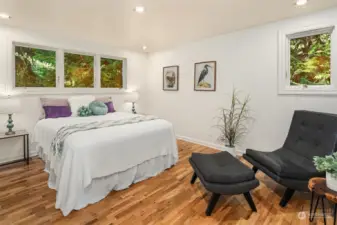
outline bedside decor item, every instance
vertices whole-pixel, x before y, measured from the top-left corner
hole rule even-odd
[[[108,112],[108,108],[106,104],[100,101],[94,101],[89,104],[89,108],[91,111],[93,116],[94,115],[106,115]]]
[[[0,166],[5,165],[6,165],[18,162],[25,161],[28,166],[30,158],[29,141],[29,133],[25,130],[19,130],[14,133],[16,134],[8,135],[4,133],[0,133],[0,140],[5,139],[21,137],[23,137],[23,154],[24,158],[20,160],[10,161],[11,162],[6,162]]]
[[[92,115],[92,113],[91,109],[87,106],[81,106],[78,110],[78,114],[76,114],[80,117],[87,117]]]
[[[331,155],[328,155],[324,157],[314,156],[313,159],[314,164],[318,172],[326,172],[326,183],[328,188],[332,190],[337,192],[337,152],[336,152]]]
[[[127,93],[125,100],[125,102],[133,103],[132,104],[132,113],[135,114],[137,113],[135,109],[135,102],[137,102],[139,98],[139,94],[136,92],[129,92],[131,93]]]
[[[8,123],[7,125],[8,131],[4,134],[9,135],[14,135],[15,133],[15,131],[13,131],[14,125],[12,117],[13,114],[16,113],[20,112],[21,108],[21,103],[19,99],[8,98],[6,99],[1,99],[0,102],[0,114],[7,114],[8,116]]]
[[[234,156],[236,156],[235,149],[235,145],[239,143],[241,139],[247,132],[247,128],[246,123],[252,119],[249,115],[250,111],[248,105],[250,98],[248,94],[243,100],[239,99],[238,91],[234,89],[232,93],[231,104],[230,108],[221,108],[221,116],[218,117],[218,123],[216,126],[220,131],[221,133],[218,139],[221,142],[225,145],[225,150],[232,154]]]
[[[171,66],[167,67],[164,67],[163,70],[163,90],[166,91],[178,91],[179,87],[179,66]]]
[[[203,62],[195,63],[194,80],[194,90],[197,91],[216,91],[216,61],[211,61],[207,62]]]

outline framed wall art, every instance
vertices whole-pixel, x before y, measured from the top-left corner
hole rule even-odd
[[[203,62],[195,63],[194,80],[194,90],[197,91],[216,91],[216,61],[210,61],[206,62]]]
[[[179,87],[179,66],[169,66],[163,68],[163,90],[166,91],[178,91]]]

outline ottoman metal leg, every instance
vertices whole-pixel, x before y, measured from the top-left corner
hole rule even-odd
[[[194,184],[197,178],[197,174],[194,172],[192,176],[192,178],[190,182],[192,184]]]
[[[257,210],[253,200],[249,192],[245,192],[247,193],[244,193],[245,198],[250,206],[252,210],[252,211],[257,212]]]
[[[206,215],[209,216],[211,215],[214,208],[218,200],[219,200],[220,194],[213,193],[209,203],[206,211]]]

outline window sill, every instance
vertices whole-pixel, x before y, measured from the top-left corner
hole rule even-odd
[[[5,92],[7,93],[2,93],[3,96],[9,96],[7,95],[16,96],[27,96],[52,95],[74,95],[95,94],[115,94],[113,95],[123,94],[127,93],[126,89],[104,88],[94,89],[96,88],[58,88],[60,89],[54,88],[49,88],[51,89],[45,88],[41,89],[37,88],[13,88],[12,90]]]
[[[306,88],[302,87],[287,87],[289,88],[280,89],[278,92],[279,95],[337,95],[337,89],[333,88],[328,88],[320,87],[322,88],[317,87],[317,88],[310,87]]]

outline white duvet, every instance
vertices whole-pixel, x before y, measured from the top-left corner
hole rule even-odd
[[[90,185],[93,179],[103,177],[120,172],[125,171],[146,161],[161,156],[171,155],[174,159],[172,164],[176,163],[178,159],[178,153],[177,146],[172,124],[164,120],[160,119],[132,124],[103,128],[75,133],[70,136],[65,141],[61,160],[54,156],[50,149],[52,141],[59,129],[64,126],[74,124],[105,120],[117,120],[135,116],[133,114],[118,112],[103,116],[83,117],[72,117],[53,119],[45,119],[38,122],[35,127],[34,134],[35,140],[45,156],[45,160],[48,165],[49,172],[53,171],[56,177],[55,188],[57,191],[56,208],[60,208],[65,216],[67,215],[75,208],[80,196],[78,193],[82,193],[84,189]]]

